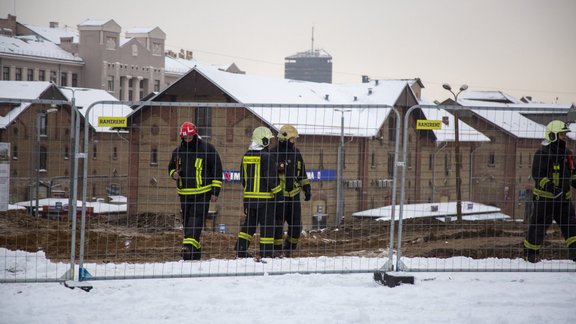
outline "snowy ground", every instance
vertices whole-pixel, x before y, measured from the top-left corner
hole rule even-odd
[[[543,271],[547,272],[414,272],[415,284],[391,288],[377,284],[370,273],[358,274],[301,274],[200,278],[120,280],[95,280],[87,282],[94,287],[89,293],[79,289],[68,289],[57,283],[0,283],[0,323],[115,323],[119,324],[174,323],[419,323],[574,323],[576,319],[576,263],[569,261],[545,261],[532,268],[520,260],[491,259],[490,260],[454,259],[407,259],[409,266],[435,265],[439,269],[447,266],[464,265],[481,269],[509,269]],[[54,270],[64,268],[65,264],[55,264],[45,261],[48,266],[39,266],[44,253],[28,254],[0,249],[0,278],[5,281],[31,275],[32,269],[38,278],[51,277]],[[115,269],[107,275],[117,273],[118,269],[138,269],[137,274],[152,275],[160,268],[198,270],[215,269],[218,259],[196,262],[175,262],[166,264],[128,265],[86,265],[94,270]],[[259,270],[292,264],[345,265],[355,268],[355,264],[367,261],[354,257],[287,260],[274,264],[257,264],[252,260],[226,260],[226,266]],[[19,255],[15,263],[12,255]]]

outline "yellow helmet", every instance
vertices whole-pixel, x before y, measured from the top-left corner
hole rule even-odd
[[[288,124],[281,127],[278,134],[278,139],[282,141],[286,141],[290,139],[291,138],[297,138],[299,135],[297,129],[293,126]]]
[[[268,146],[270,143],[270,139],[274,137],[273,132],[272,134],[271,130],[266,127],[262,126],[255,128],[252,135],[252,140],[256,143],[264,147]]]
[[[555,142],[558,138],[558,134],[561,133],[565,133],[570,132],[569,128],[567,126],[563,121],[557,120],[553,120],[546,126],[545,133],[545,139],[550,142]]]

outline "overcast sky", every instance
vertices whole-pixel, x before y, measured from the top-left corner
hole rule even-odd
[[[425,85],[424,96],[431,100],[444,100],[452,95],[442,89],[442,83],[450,83],[454,89],[465,83],[473,90],[501,90],[519,98],[527,94],[540,101],[567,103],[576,102],[576,0],[295,0],[289,1],[259,0],[168,0],[164,1],[142,0],[0,0],[0,15],[15,14],[20,23],[47,26],[50,21],[74,28],[86,19],[114,19],[122,28],[122,34],[131,27],[160,27],[166,34],[167,49],[185,49],[194,51],[194,57],[207,63],[222,64],[235,62],[240,68],[251,74],[284,78],[284,57],[312,48],[312,31],[314,27],[314,47],[326,50],[333,58],[333,83],[358,83],[364,74],[376,79],[421,78]]]

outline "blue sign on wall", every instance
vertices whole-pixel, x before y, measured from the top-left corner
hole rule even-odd
[[[332,181],[336,180],[336,170],[308,170],[307,173],[308,179],[311,181]],[[240,182],[240,171],[236,170],[223,170],[223,182]]]

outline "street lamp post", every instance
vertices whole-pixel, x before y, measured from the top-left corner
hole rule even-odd
[[[453,115],[454,113],[455,126],[454,124],[455,134],[455,144],[456,166],[456,207],[457,221],[462,222],[462,210],[461,187],[461,176],[460,174],[462,162],[461,159],[460,147],[459,134],[459,124],[458,109],[455,109]],[[450,85],[448,84],[443,84],[443,88],[449,91],[454,97],[454,104],[457,105],[458,103],[458,95],[462,92],[468,89],[468,87],[465,83],[461,86],[458,93],[454,93]]]
[[[335,225],[339,226],[341,222],[344,217],[344,202],[343,187],[344,155],[343,157],[344,149],[344,113],[352,111],[349,109],[334,109],[334,111],[341,112],[341,124],[340,141],[338,149],[338,153],[337,162],[338,166],[337,179],[337,197],[336,214]]]

